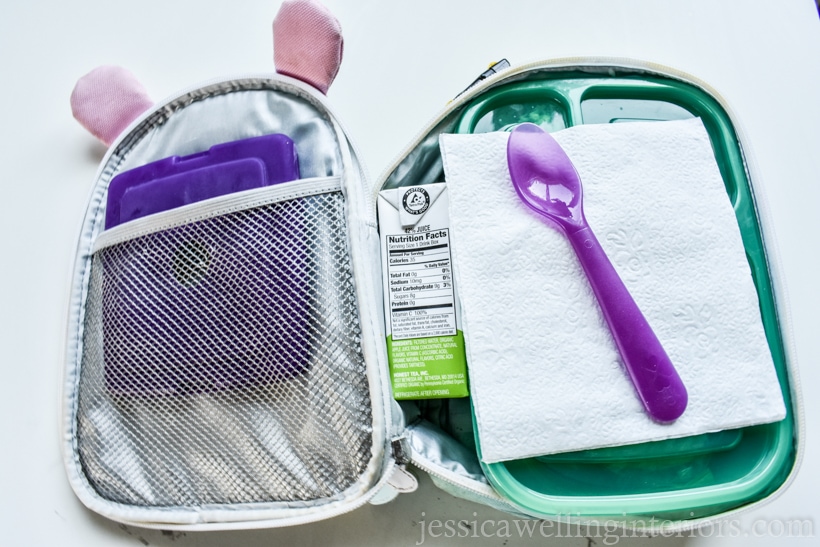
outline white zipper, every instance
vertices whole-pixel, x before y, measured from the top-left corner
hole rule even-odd
[[[518,511],[513,505],[496,493],[491,486],[487,485],[486,489],[480,489],[475,486],[476,481],[462,477],[460,475],[442,469],[424,458],[411,454],[410,458],[410,462],[419,469],[465,491],[471,492],[470,493],[492,501],[497,504],[502,504],[508,506],[511,510]]]

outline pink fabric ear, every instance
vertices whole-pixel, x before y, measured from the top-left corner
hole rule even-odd
[[[278,73],[294,77],[315,87],[325,94],[336,76],[342,60],[343,42],[340,23],[324,5],[312,0],[285,0],[273,22],[274,46],[274,62]]]
[[[123,130],[135,119],[154,104],[142,85],[131,72],[119,66],[100,66],[79,79],[71,95],[70,101],[73,115],[86,129],[105,144],[110,145]]]

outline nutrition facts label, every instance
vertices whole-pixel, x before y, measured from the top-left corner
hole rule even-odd
[[[433,231],[386,236],[386,245],[388,269],[389,303],[393,340],[438,336],[455,335],[457,331],[455,314],[449,238],[449,229],[442,229]]]

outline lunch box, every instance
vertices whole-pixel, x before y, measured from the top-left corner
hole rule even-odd
[[[706,83],[674,69],[642,61],[601,57],[554,59],[513,67],[495,65],[433,117],[376,182],[369,182],[359,154],[311,71],[278,67],[279,74],[229,76],[193,86],[143,111],[112,141],[95,178],[78,243],[72,282],[62,396],[62,448],[70,484],[85,506],[115,521],[152,528],[200,530],[289,526],[323,520],[416,489],[411,467],[429,474],[435,484],[450,494],[520,516],[582,523],[608,518],[632,527],[653,517],[670,529],[693,528],[765,502],[789,485],[802,453],[799,397],[788,316],[759,174],[740,125],[724,99]],[[485,464],[475,441],[471,399],[393,400],[387,362],[376,195],[383,189],[421,186],[444,181],[439,135],[499,131],[530,121],[550,131],[581,124],[683,119],[700,116],[708,132],[739,225],[759,299],[761,315],[788,413],[781,422],[678,439]],[[108,185],[117,174],[172,155],[190,155],[224,142],[276,133],[291,136],[299,153],[300,179],[200,201],[104,229]],[[179,320],[192,314],[208,318],[207,325],[186,336],[176,335]],[[160,361],[165,384],[151,382],[140,356]],[[317,16],[314,2],[285,2],[296,18]],[[111,346],[115,341],[124,357],[111,364]],[[195,372],[176,369],[178,362],[201,364]],[[271,298],[271,284],[287,287],[282,297]],[[217,380],[225,366],[232,366],[228,383]],[[304,342],[295,349],[286,342],[295,335]],[[244,363],[251,372],[237,372],[235,362]],[[162,300],[172,286],[177,297]],[[136,316],[128,306],[143,306]]]

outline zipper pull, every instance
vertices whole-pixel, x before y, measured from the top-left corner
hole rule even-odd
[[[505,57],[500,60],[490,64],[487,70],[481,73],[476,79],[454,98],[454,99],[487,78],[511,66],[509,62]]]
[[[374,496],[368,501],[372,505],[382,505],[395,499],[399,494],[415,492],[418,487],[418,481],[416,477],[406,469],[405,465],[395,465],[388,480]]]
[[[369,503],[373,505],[381,505],[389,502],[396,498],[400,493],[409,493],[415,491],[418,487],[418,480],[411,472],[406,469],[406,464],[409,463],[409,451],[404,437],[393,439],[391,443],[392,456],[396,463],[393,468],[389,477],[386,482],[376,494],[370,499]]]
[[[405,437],[395,438],[391,443],[392,456],[396,463],[400,465],[410,463],[409,452],[405,445],[406,441]]]

